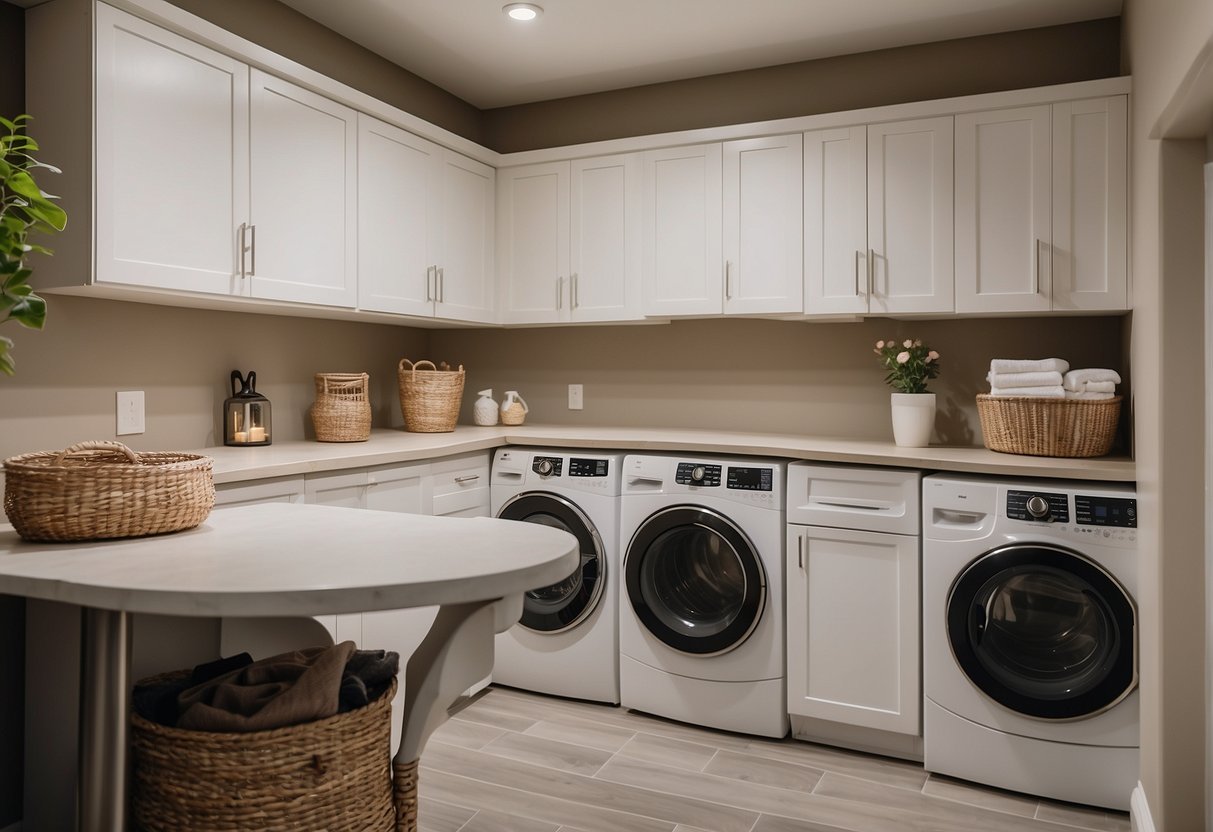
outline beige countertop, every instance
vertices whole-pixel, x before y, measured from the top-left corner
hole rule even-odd
[[[198,451],[214,458],[216,484],[368,466],[428,460],[507,445],[706,453],[742,456],[765,456],[818,461],[1001,475],[1134,482],[1136,466],[1130,458],[1065,459],[1002,454],[982,448],[935,446],[924,448],[901,448],[887,441],[845,439],[791,434],[768,434],[692,429],[528,425],[487,427],[460,426],[452,433],[434,434],[410,433],[395,429],[376,429],[366,443],[322,443],[311,441],[290,441],[257,448],[211,447]]]

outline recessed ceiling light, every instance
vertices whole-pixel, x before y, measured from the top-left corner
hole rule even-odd
[[[529,3],[510,3],[503,7],[503,12],[513,19],[520,21],[530,21],[536,19],[543,11],[542,7]]]

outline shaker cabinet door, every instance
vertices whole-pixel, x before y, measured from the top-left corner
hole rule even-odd
[[[871,290],[867,235],[867,127],[858,126],[805,133],[804,138],[804,310],[807,315],[859,314],[868,313],[868,298]]]
[[[641,319],[641,161],[638,153],[574,160],[571,164],[570,187],[570,320],[575,321],[619,321]]]
[[[565,161],[499,170],[497,177],[498,255],[498,296],[500,300],[500,318],[503,323],[549,323],[568,319],[571,296],[569,265],[569,162]]]
[[[492,167],[447,150],[442,156],[440,179],[441,207],[440,236],[435,313],[437,317],[472,322],[493,322],[495,318],[493,281],[494,255],[495,172]]]

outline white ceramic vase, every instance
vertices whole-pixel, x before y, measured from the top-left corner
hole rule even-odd
[[[891,412],[894,437],[896,445],[904,447],[925,447],[929,445],[935,421],[936,397],[934,393],[891,393]]]

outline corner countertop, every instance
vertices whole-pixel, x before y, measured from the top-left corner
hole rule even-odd
[[[323,443],[312,441],[290,441],[257,448],[212,447],[195,451],[213,457],[216,484],[388,464],[429,460],[508,445],[704,453],[744,456],[765,456],[805,460],[1011,476],[1133,482],[1136,477],[1134,460],[1124,457],[1073,459],[1001,454],[984,448],[943,446],[904,448],[887,441],[847,439],[795,434],[771,434],[692,429],[535,425],[486,427],[460,426],[452,433],[410,433],[397,429],[375,429],[368,441],[356,443]]]

